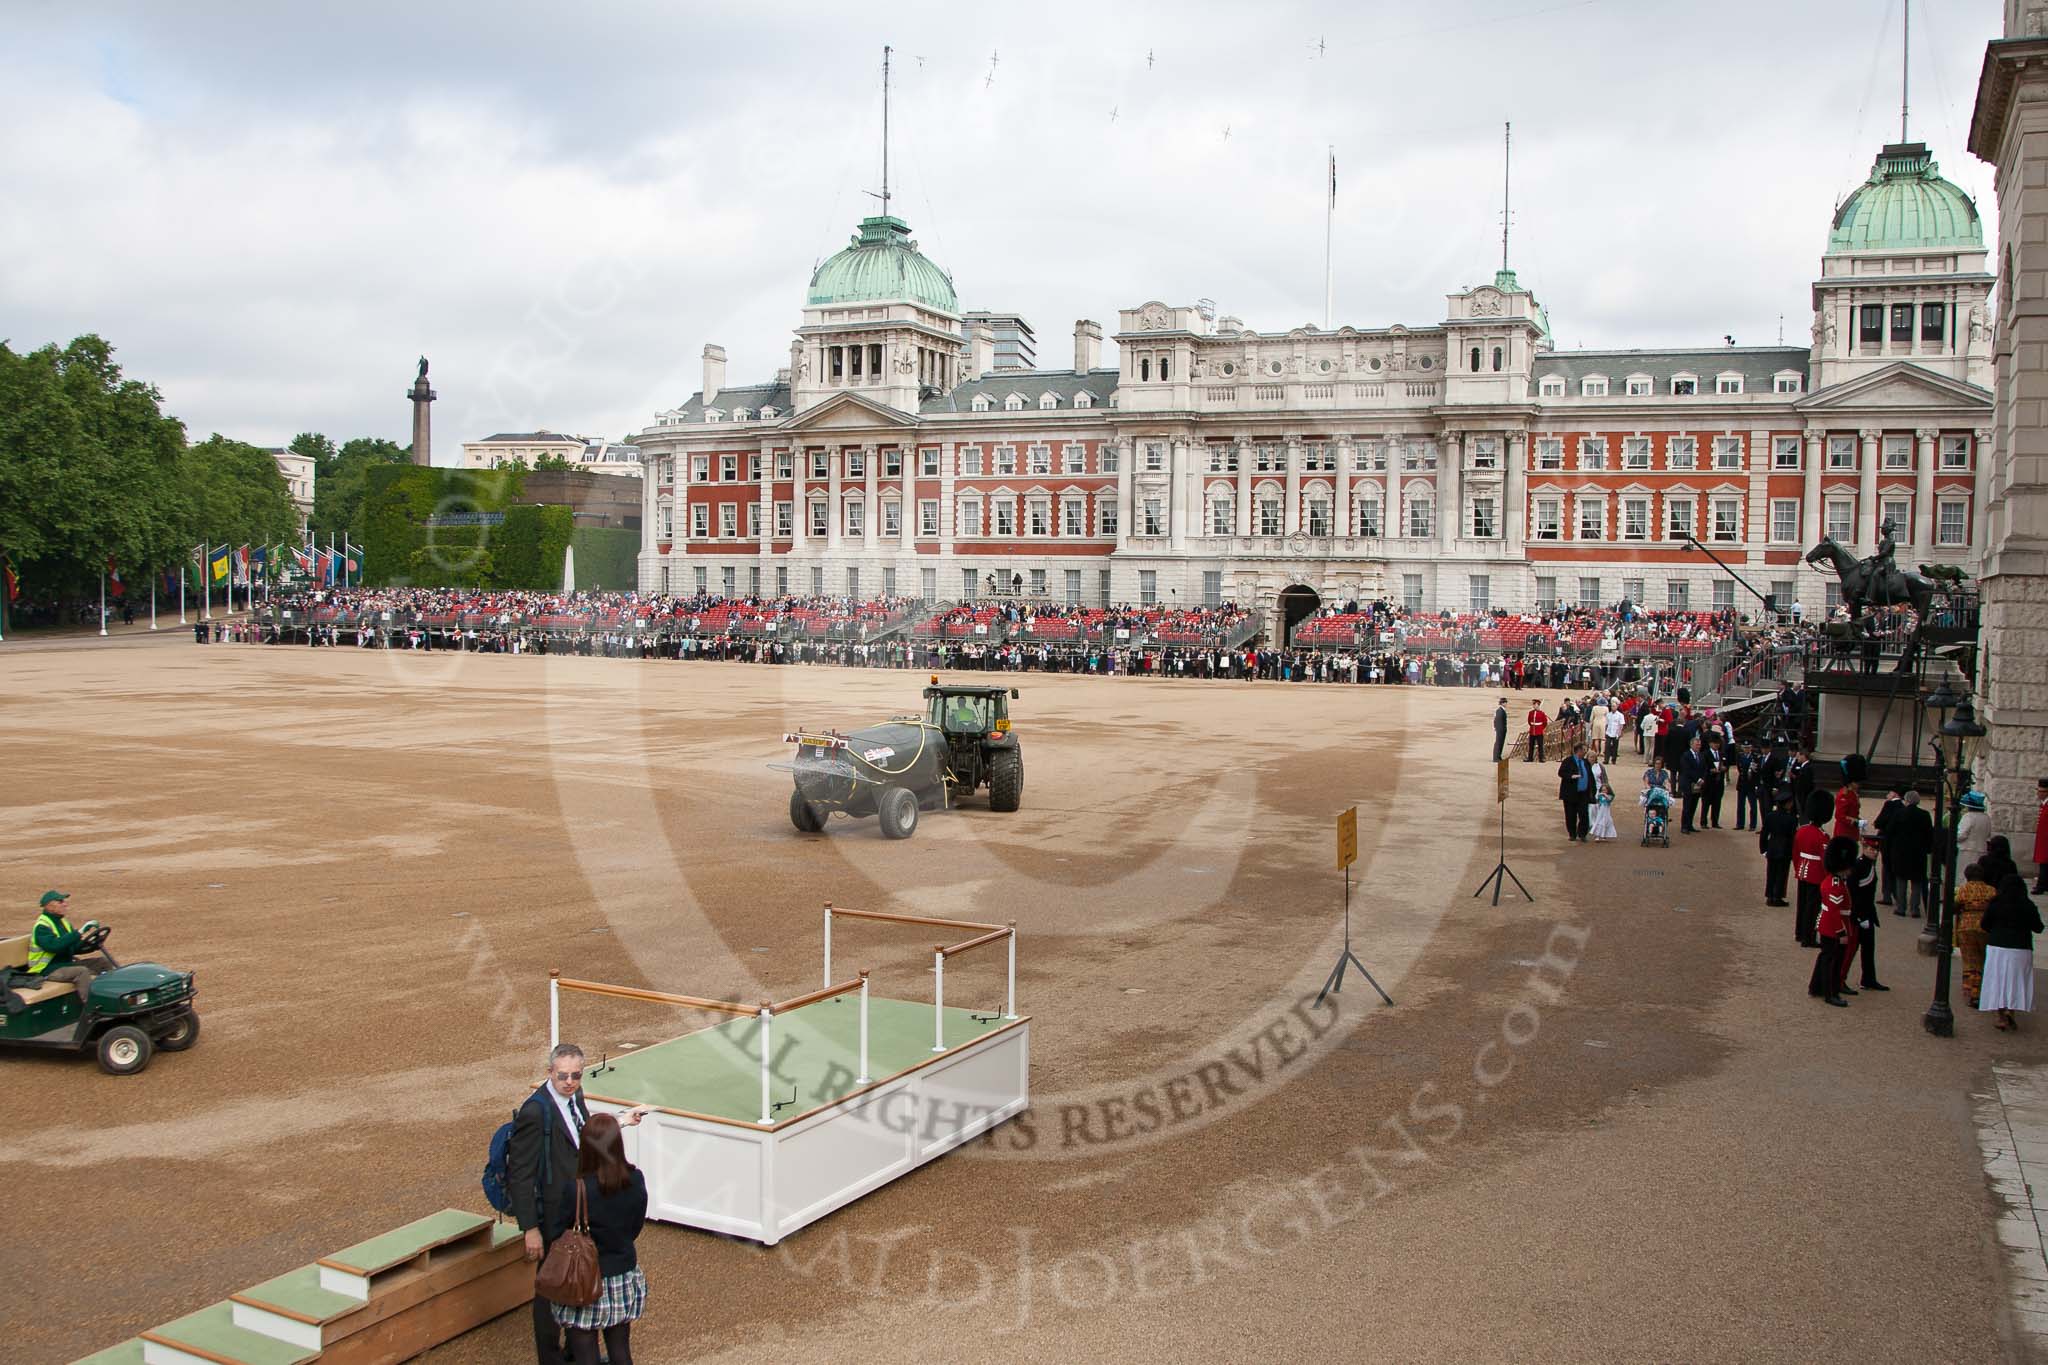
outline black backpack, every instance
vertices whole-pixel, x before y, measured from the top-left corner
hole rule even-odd
[[[480,1182],[487,1201],[498,1214],[507,1215],[514,1211],[509,1182],[508,1158],[509,1148],[517,1117],[516,1109],[513,1120],[503,1124],[493,1133],[488,1148],[487,1161],[482,1173]],[[553,1103],[542,1105],[543,1122],[541,1186],[544,1190],[551,1182],[551,1162]],[[544,1085],[533,1093],[538,1097],[545,1089]]]

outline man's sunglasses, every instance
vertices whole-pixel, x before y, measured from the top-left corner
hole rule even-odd
[[[558,1072],[553,1073],[556,1080],[580,1081],[585,1074],[581,1069],[573,1072]]]

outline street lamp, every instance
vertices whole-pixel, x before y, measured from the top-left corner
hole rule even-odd
[[[1945,679],[1924,704],[1942,718],[1938,738],[1930,742],[1936,753],[1938,771],[1943,764],[1942,738],[1955,739],[1954,763],[1947,768],[1950,800],[1946,832],[1938,831],[1937,845],[1944,853],[1943,890],[1936,950],[1937,965],[1933,1000],[1922,1020],[1927,1031],[1939,1037],[1953,1037],[1954,1019],[1949,1000],[1955,909],[1955,890],[1959,850],[1956,845],[1956,830],[1960,820],[1962,796],[1970,780],[1968,765],[1971,743],[1987,734],[1986,728],[1977,722],[1970,698],[1953,692]]]

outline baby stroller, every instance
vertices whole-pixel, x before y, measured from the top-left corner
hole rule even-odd
[[[1666,848],[1670,846],[1668,831],[1669,810],[1671,799],[1665,789],[1659,786],[1652,786],[1645,789],[1640,799],[1644,816],[1644,824],[1641,846],[1656,844]]]

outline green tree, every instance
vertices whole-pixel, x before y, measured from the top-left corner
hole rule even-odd
[[[537,471],[570,471],[578,467],[564,455],[557,453],[548,453],[538,457],[533,468]]]
[[[52,344],[21,355],[0,342],[0,552],[14,565],[28,591],[82,592],[111,560],[131,579],[178,562],[191,523],[189,491],[180,475],[183,425],[161,413],[159,392],[152,386],[124,377],[107,342],[88,333],[60,349]]]
[[[317,480],[327,477],[337,456],[337,450],[332,440],[323,434],[312,432],[302,432],[295,436],[286,448],[295,453],[311,457],[314,462],[314,470],[317,489]]]
[[[372,467],[410,464],[410,449],[380,438],[355,438],[340,447],[327,468],[316,474],[314,509],[310,524],[316,538],[353,534],[359,542],[363,531],[361,512],[367,474]]]
[[[286,482],[273,457],[264,449],[216,434],[185,449],[178,476],[190,499],[194,543],[270,545],[295,539],[299,519]]]

